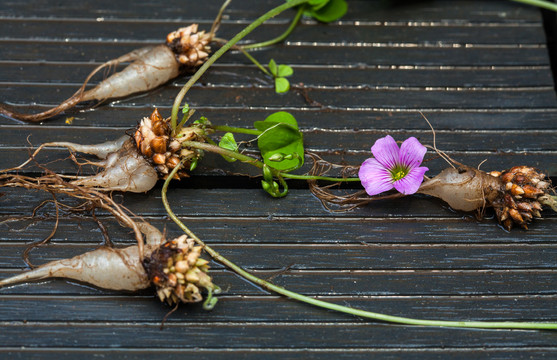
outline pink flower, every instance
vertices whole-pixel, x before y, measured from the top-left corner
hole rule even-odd
[[[388,135],[377,140],[371,149],[374,158],[370,158],[364,161],[359,170],[359,178],[367,193],[371,196],[390,190],[394,188],[398,191],[406,195],[413,194],[418,190],[423,180],[424,173],[429,169],[426,167],[419,167],[427,150],[416,138],[411,137],[404,141],[399,149],[398,145],[392,137]]]

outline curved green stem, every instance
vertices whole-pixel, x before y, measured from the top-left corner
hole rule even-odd
[[[183,147],[194,148],[211,152],[236,159],[242,162],[248,163],[253,165],[259,168],[263,168],[264,163],[252,157],[214,145],[206,143],[194,141],[183,141],[182,144]]]
[[[254,21],[230,40],[210,57],[187,82],[179,92],[174,101],[171,114],[171,122],[172,130],[175,131],[180,106],[186,94],[189,90],[199,79],[214,62],[218,59],[240,40],[246,36],[265,21],[279,14],[285,10],[307,2],[309,0],[291,0],[269,11]]]
[[[265,74],[268,76],[273,76],[266,68],[242,47],[237,45],[232,47],[233,50],[237,50],[241,52],[251,61]],[[223,44],[227,43],[227,40],[219,38],[213,38],[213,41],[222,43]]]
[[[245,45],[240,47],[247,50],[249,49],[260,48],[272,45],[281,42],[285,39],[290,35],[297,25],[305,10],[305,6],[301,6],[295,16],[291,23],[285,32],[279,36],[270,40],[258,43],[251,44]]]
[[[550,10],[557,12],[557,4],[554,3],[549,1],[539,0],[510,0],[517,2],[526,4]]]
[[[291,179],[302,180],[319,180],[335,182],[360,182],[360,179],[358,177],[354,178],[344,178],[328,177],[324,176],[304,175],[298,175],[287,173],[285,173],[280,175],[284,176],[283,177]]]
[[[222,148],[218,146],[206,143],[193,141],[183,141],[182,146],[190,148],[194,148],[211,152],[224,156],[236,159],[243,162],[253,165],[259,168],[263,168],[264,163],[259,160],[247,155],[241,154],[237,152]],[[319,180],[335,182],[345,182],[360,181],[360,178],[342,178],[307,175],[298,175],[287,173],[283,173],[275,169],[272,169],[273,173],[277,178],[281,177],[299,180]]]
[[[320,300],[303,295],[273,284],[258,277],[244,270],[239,266],[229,260],[207,245],[179,220],[170,207],[167,196],[168,187],[171,180],[183,163],[180,163],[180,165],[174,168],[167,178],[162,189],[162,200],[165,208],[170,218],[190,237],[198,244],[203,247],[212,258],[226,266],[242,277],[270,291],[277,293],[295,300],[323,308],[348,314],[365,318],[387,322],[409,325],[473,328],[492,329],[557,329],[557,323],[512,322],[463,321],[450,321],[417,319],[404,317],[394,316],[357,309]]]
[[[254,129],[249,129],[237,127],[233,127],[224,125],[213,125],[212,128],[217,131],[229,132],[246,134],[258,136],[262,134],[262,131],[261,131]]]

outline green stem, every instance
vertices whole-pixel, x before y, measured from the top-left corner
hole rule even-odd
[[[526,4],[550,10],[557,12],[557,4],[554,3],[549,1],[539,0],[510,0],[517,2]]]
[[[170,207],[167,196],[167,190],[171,180],[183,163],[180,163],[180,165],[174,168],[164,183],[162,190],[162,200],[165,208],[170,218],[190,237],[198,244],[203,247],[212,258],[226,266],[242,277],[264,288],[295,300],[323,308],[365,318],[387,322],[410,325],[451,327],[493,329],[557,329],[557,323],[510,322],[465,321],[456,321],[426,320],[395,316],[367,311],[331,303],[306,296],[286,289],[259,278],[252,274],[244,270],[239,266],[229,260],[207,245],[179,220]]]
[[[254,129],[248,129],[244,128],[234,127],[223,125],[213,125],[212,128],[217,131],[229,132],[247,134],[258,136],[262,134],[262,132],[258,130]]]
[[[344,178],[328,177],[324,176],[302,175],[298,175],[287,173],[285,173],[280,175],[284,176],[283,177],[291,179],[304,180],[319,180],[335,182],[358,182],[361,180],[358,178]]]
[[[263,169],[264,163],[250,156],[244,155],[237,152],[226,149],[213,145],[201,142],[191,141],[183,141],[182,146],[190,148],[194,148],[216,153],[220,155],[230,157],[255,166]],[[275,169],[272,169],[274,176],[278,178],[281,177],[300,180],[319,180],[335,182],[343,182],[360,181],[360,178],[341,178],[307,175],[298,175],[287,173],[283,173]]]
[[[281,42],[285,39],[290,35],[297,25],[305,10],[306,6],[301,6],[295,16],[287,30],[284,33],[277,37],[268,41],[240,46],[240,48],[248,50],[249,49],[260,48],[272,45]]]
[[[216,153],[220,155],[225,156],[236,159],[243,162],[251,164],[259,168],[263,168],[264,163],[252,157],[233,151],[217,146],[201,142],[191,141],[183,141],[181,146],[188,148],[194,148]]]
[[[273,77],[273,75],[260,63],[250,54],[243,48],[242,47],[238,47],[239,50],[266,75],[269,76]]]
[[[265,74],[272,77],[273,75],[258,61],[242,47],[237,45],[231,48],[234,50],[236,50],[240,51]],[[224,44],[228,43],[226,39],[217,38],[213,38],[213,41]]]
[[[279,14],[285,10],[307,2],[309,0],[291,0],[269,11],[250,24],[244,29],[230,40],[210,57],[188,81],[179,92],[174,101],[171,114],[171,122],[172,130],[175,131],[180,106],[186,94],[189,90],[199,79],[214,62],[218,59],[240,40],[246,36],[265,21]]]

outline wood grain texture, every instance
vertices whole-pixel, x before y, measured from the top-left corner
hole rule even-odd
[[[187,102],[215,124],[247,126],[277,110],[286,109],[297,117],[308,149],[333,162],[357,165],[369,156],[372,143],[388,133],[400,140],[412,135],[432,145],[432,133],[419,113],[424,113],[435,127],[437,146],[459,161],[475,166],[488,159],[481,169],[503,169],[520,164],[533,165],[557,177],[557,104],[541,14],[537,9],[506,1],[411,1],[349,0],[349,10],[342,21],[326,25],[306,18],[285,43],[253,52],[263,64],[272,59],[294,66],[291,93],[281,96],[274,94],[272,82],[239,53],[225,54],[189,92]],[[489,210],[480,221],[472,214],[456,213],[440,201],[423,196],[379,202],[347,212],[330,212],[308,191],[306,182],[294,181],[288,197],[274,200],[261,191],[258,171],[241,164],[230,164],[217,156],[207,155],[191,178],[173,184],[169,194],[174,211],[207,243],[256,275],[295,291],[336,303],[401,316],[447,320],[540,321],[557,322],[556,215],[548,211],[527,230],[502,231]],[[320,359],[328,356],[340,359],[502,359],[551,358],[557,349],[556,333],[529,331],[485,331],[401,326],[369,321],[300,304],[253,286],[212,260],[214,281],[224,289],[217,307],[209,313],[199,305],[181,306],[160,330],[161,321],[170,309],[157,301],[150,289],[130,294],[57,279],[0,289],[0,358],[90,359],[99,357],[136,359],[200,357],[216,359]],[[194,21],[208,29],[222,1],[166,1],[164,6],[152,1],[104,1],[37,0],[30,2],[0,0],[0,101],[22,112],[43,111],[74,93],[85,76],[100,63],[138,47],[161,42],[167,32]],[[30,146],[49,141],[101,142],[118,137],[157,107],[167,116],[176,93],[188,78],[187,74],[154,91],[107,103],[85,112],[85,105],[43,124],[24,125],[0,116],[0,169],[26,161]],[[21,255],[28,244],[46,238],[54,226],[54,207],[48,203],[30,219],[32,210],[51,194],[18,189],[2,189],[0,200],[0,279],[27,270]],[[64,213],[51,243],[30,252],[30,260],[37,264],[79,254],[103,245],[102,231],[90,217]],[[172,236],[180,235],[179,229],[166,218],[158,186],[146,194],[113,194],[114,198]],[[218,36],[229,38],[281,0],[234,0],[227,11]],[[93,167],[73,165],[65,149],[45,149],[37,159],[53,170],[68,175],[95,173]],[[294,12],[285,12],[265,24],[245,42],[273,38],[285,28]],[[97,215],[118,247],[135,243],[129,231],[100,210]],[[448,166],[433,154],[425,156],[432,175]],[[23,174],[39,175],[39,168],[31,168]],[[300,172],[308,171],[312,161],[308,158]],[[71,126],[64,123],[67,116],[75,117]],[[355,191],[357,184],[338,191]]]

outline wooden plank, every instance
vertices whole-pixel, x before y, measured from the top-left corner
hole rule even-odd
[[[458,329],[426,328],[415,327],[399,333],[397,326],[374,325],[360,321],[337,324],[334,328],[312,323],[273,323],[249,324],[243,322],[217,326],[221,336],[210,336],[214,331],[216,326],[210,323],[204,324],[191,323],[167,324],[163,333],[164,338],[164,347],[185,349],[210,348],[216,349],[241,348],[245,350],[251,348],[299,348],[305,346],[311,348],[321,348],[331,339],[344,339],[335,347],[345,349],[363,346],[370,348],[397,348],[402,341],[408,348],[439,347],[473,347],[480,343],[489,348],[507,348],[511,343],[514,348],[529,347],[554,347],[554,338],[552,332],[479,330],[473,331]],[[0,330],[4,335],[0,340],[0,346],[14,347],[21,346],[36,348],[45,346],[44,340],[48,341],[48,347],[88,347],[92,337],[98,347],[130,347],[139,348],[146,347],[161,336],[160,324],[76,323],[29,323],[0,324]],[[82,337],[83,332],[90,335],[86,338]],[[308,338],[303,334],[313,334]],[[221,339],[228,339],[225,344]]]
[[[430,129],[417,111],[422,111],[437,129],[437,145],[456,159],[475,166],[487,158],[481,169],[501,169],[526,162],[557,175],[556,128],[557,105],[539,10],[508,1],[396,2],[349,0],[350,10],[342,22],[324,25],[305,19],[287,43],[254,53],[264,64],[271,58],[295,66],[292,84],[305,83],[286,96],[275,96],[271,82],[239,54],[226,54],[192,91],[187,101],[215,123],[248,126],[285,106],[298,118],[308,147],[332,162],[357,164],[370,156],[369,147],[376,138],[389,134],[401,139],[410,135],[431,143]],[[374,204],[351,212],[329,213],[308,191],[304,181],[291,182],[292,191],[286,199],[272,200],[260,188],[260,178],[248,179],[237,172],[258,175],[258,171],[208,155],[192,178],[173,184],[169,193],[174,211],[199,235],[218,250],[257,275],[294,290],[330,301],[402,316],[448,319],[556,321],[555,214],[547,212],[527,230],[503,231],[491,217],[479,222],[470,214],[454,213],[439,201],[421,196]],[[314,308],[260,290],[212,261],[212,276],[225,290],[215,311],[205,312],[200,305],[180,307],[161,332],[158,326],[170,308],[160,305],[149,289],[132,294],[105,290],[61,280],[22,285],[0,290],[0,357],[89,358],[100,356],[139,359],[161,355],[170,359],[195,355],[214,358],[392,358],[445,359],[546,357],[557,349],[551,332],[521,331],[480,331],[388,325]],[[26,113],[45,108],[75,91],[83,77],[99,63],[137,47],[159,41],[172,27],[195,21],[208,26],[222,1],[157,3],[140,1],[129,7],[116,2],[57,2],[56,12],[47,0],[31,3],[7,1],[0,9],[0,98]],[[51,140],[101,142],[134,125],[156,105],[167,115],[177,89],[185,83],[187,75],[150,94],[128,98],[87,112],[68,113],[49,123],[23,127],[5,118],[0,119],[0,169],[27,159],[27,135],[33,144]],[[21,255],[26,245],[49,234],[54,224],[52,204],[44,206],[35,219],[19,220],[50,195],[18,189],[2,189],[0,216],[0,278],[25,270]],[[31,260],[37,263],[78,254],[102,243],[101,231],[89,218],[64,215],[51,245],[31,251]],[[169,222],[160,203],[160,184],[150,193],[112,196],[174,237],[181,232]],[[234,33],[280,0],[232,1],[219,35]],[[78,170],[68,159],[66,150],[47,150],[38,159],[57,172],[74,175]],[[286,27],[293,11],[268,21],[250,40],[272,37]],[[98,213],[114,241],[121,246],[135,243],[128,230]],[[434,174],[448,165],[435,158],[426,164]],[[71,126],[65,124],[66,116],[76,116]],[[90,174],[95,170],[83,166],[81,174]],[[40,174],[35,167],[23,174]],[[312,164],[308,158],[301,173]]]
[[[227,359],[238,356],[245,360],[266,358],[273,359],[292,358],[297,357],[305,359],[321,359],[325,357],[334,357],[338,359],[360,359],[364,357],[372,357],[376,359],[388,359],[408,357],[416,360],[429,359],[444,359],[449,358],[457,360],[467,360],[476,358],[511,359],[518,359],[530,356],[541,358],[556,351],[555,347],[514,348],[488,349],[479,347],[457,348],[446,348],[410,349],[390,348],[380,349],[354,348],[348,349],[294,349],[290,348],[282,349],[251,349],[247,351],[243,349],[216,349],[196,348],[195,351],[198,356],[205,356],[214,359]],[[0,353],[12,358],[27,356],[36,356],[41,358],[66,359],[96,359],[100,357],[120,357],[125,355],[129,360],[149,359],[155,356],[163,356],[168,360],[181,359],[191,355],[191,349],[151,349],[109,348],[81,349],[64,348],[59,347],[50,349],[28,349],[12,348],[0,349]]]
[[[449,108],[454,109],[479,108],[488,109],[521,109],[527,107],[531,109],[543,109],[552,108],[555,102],[555,91],[551,88],[536,88],[519,91],[503,89],[485,89],[479,90],[461,89],[449,90],[385,89],[372,87],[347,89],[306,89],[306,94],[313,103],[309,104],[305,98],[294,92],[277,97],[272,86],[254,86],[237,88],[197,85],[188,96],[188,103],[194,107],[199,105],[225,108],[229,106],[235,107],[256,104],[261,107],[297,107],[316,106],[333,109],[367,108],[396,109],[415,109],[421,107],[437,109]],[[63,100],[69,98],[76,90],[74,86],[62,86],[36,85],[32,87],[40,92],[34,96],[29,94],[28,87],[16,84],[0,88],[0,97],[9,98],[11,103],[27,104],[32,101],[54,106]],[[142,102],[156,106],[171,106],[176,92],[180,90],[172,87],[164,87],[153,93],[142,97]],[[137,98],[131,97],[120,102],[129,106],[137,102]]]
[[[540,15],[537,9],[526,6],[520,6],[502,1],[472,3],[468,1],[453,1],[449,6],[444,0],[431,1],[425,4],[414,4],[406,2],[382,3],[377,1],[359,0],[350,0],[350,10],[342,20],[349,21],[360,20],[364,19],[371,22],[392,21],[408,21],[471,22],[520,23],[539,22]],[[0,17],[17,18],[22,17],[39,18],[43,17],[50,18],[84,18],[88,19],[100,17],[104,19],[144,19],[149,20],[172,19],[211,20],[222,4],[222,0],[206,0],[203,7],[198,7],[182,1],[174,0],[167,1],[164,6],[147,2],[139,2],[133,7],[123,7],[118,3],[105,0],[94,2],[95,6],[83,7],[69,0],[64,0],[58,3],[56,14],[52,14],[52,8],[48,6],[48,2],[44,0],[33,5],[17,2],[11,2],[0,10]],[[229,5],[228,10],[231,19],[240,20],[250,20],[259,16],[264,12],[277,4],[277,0],[261,0],[254,3],[248,2],[235,2]],[[288,22],[293,13],[277,15],[281,22]]]
[[[557,116],[557,109],[544,109],[534,110],[527,108],[514,110],[506,109],[431,109],[419,107],[415,109],[380,110],[376,109],[330,109],[324,110],[316,108],[287,108],[288,112],[294,115],[302,129],[357,129],[362,128],[392,131],[395,123],[398,129],[414,130],[412,129],[426,130],[430,128],[417,111],[422,111],[437,130],[516,130],[527,129],[556,130],[557,123],[552,120]],[[153,111],[153,107],[148,105],[123,106],[116,103],[109,106],[101,106],[102,111],[70,112],[66,115],[74,117],[72,125],[76,126],[101,128],[106,127],[128,128]],[[223,109],[201,106],[196,108],[198,116],[205,116],[214,123],[234,126],[253,127],[253,122],[262,120],[281,108],[260,108],[255,106],[247,111],[239,106]],[[63,126],[68,127],[65,123],[66,116],[62,115],[44,123],[45,127]],[[46,106],[19,106],[17,110],[30,113],[47,110]],[[156,106],[165,117],[170,114],[170,106]],[[14,126],[14,121],[1,117],[0,124]]]
[[[320,299],[378,312],[435,319],[458,319],[505,321],[520,319],[538,319],[551,322],[555,317],[554,310],[556,299],[553,295],[537,296],[510,296],[506,297],[484,296],[453,296],[449,297],[407,296],[373,296],[356,299],[349,297],[321,296]],[[151,296],[109,295],[96,295],[66,296],[26,294],[4,296],[0,322],[19,322],[23,319],[29,322],[138,322],[159,323],[171,308],[157,303]],[[354,318],[347,315],[324,310],[288,300],[280,297],[263,295],[243,296],[220,295],[218,305],[211,311],[205,311],[198,305],[192,304],[181,306],[178,311],[168,318],[168,323],[196,322],[198,323],[209,322],[214,324],[232,322],[244,322],[254,324],[261,322],[314,322],[341,323]],[[41,306],[36,305],[40,295]]]
[[[375,245],[371,244],[355,245],[289,245],[286,238],[281,240],[286,244],[246,244],[242,245],[236,244],[229,245],[215,244],[221,254],[233,262],[240,263],[250,258],[250,268],[267,270],[288,268],[290,270],[336,270],[341,271],[364,270],[403,270],[407,269],[418,270],[454,270],[527,269],[554,269],[554,260],[557,255],[557,245],[546,244],[532,245],[454,245],[449,248],[444,243],[439,246],[429,245]],[[68,243],[44,246],[32,252],[29,259],[34,263],[41,264],[49,261],[72,257],[95,249],[99,245],[73,245],[71,237]],[[0,267],[7,268],[13,266],[13,260],[19,258],[27,246],[23,245],[0,245]]]
[[[518,151],[554,151],[554,145],[557,141],[557,130],[523,130],[502,130],[467,131],[460,131],[440,130],[436,131],[436,137],[439,145],[454,152],[463,151],[501,152]],[[86,138],[88,143],[101,143],[109,140],[116,139],[129,133],[128,129],[114,128],[100,128],[69,126],[57,128],[30,125],[23,127],[18,125],[1,127],[6,137],[1,146],[13,150],[28,149],[30,139],[36,144],[67,141],[79,133]],[[316,152],[322,153],[326,151],[367,151],[377,139],[385,135],[385,131],[372,129],[334,130],[320,128],[308,130],[302,129],[306,148]],[[432,143],[433,137],[430,130],[412,131],[401,130],[388,132],[393,136],[403,139],[413,136],[419,139],[423,143]],[[250,141],[253,137],[238,135],[238,141]]]
[[[479,222],[470,215],[464,219],[461,214],[426,219],[406,218],[375,218],[340,216],[331,221],[329,217],[268,217],[223,217],[216,219],[212,217],[180,217],[190,229],[208,243],[231,249],[237,245],[241,248],[245,244],[256,246],[268,244],[290,246],[304,245],[308,248],[314,246],[368,245],[372,248],[385,246],[384,251],[399,244],[423,246],[427,244],[439,246],[460,245],[501,246],[501,251],[514,244],[520,245],[519,248],[526,248],[530,245],[553,246],[555,237],[552,231],[556,225],[557,218],[548,211],[543,213],[545,219],[537,219],[527,232],[517,229],[507,233],[497,226],[491,217]],[[46,237],[54,227],[52,204],[37,212],[37,219],[16,221],[16,216],[4,216],[0,218],[1,227],[0,238],[2,245],[27,244]],[[95,246],[101,244],[103,240],[101,232],[96,223],[88,217],[78,216],[70,219],[64,217],[59,220],[57,233],[50,242],[54,244],[91,244]],[[97,214],[110,235],[112,241],[119,246],[133,245],[135,241],[127,228],[121,226],[105,216]],[[179,229],[170,226],[164,217],[152,217],[147,219],[152,225],[160,229],[166,228],[168,236],[180,236]],[[80,232],[88,236],[76,236],[76,228]],[[473,233],[481,233],[484,237],[472,236]],[[20,261],[19,255],[13,260]],[[371,261],[367,266],[374,267]]]
[[[258,51],[258,60],[265,64],[272,58],[278,62],[296,65],[321,65],[332,66],[340,64],[357,66],[365,59],[371,56],[371,64],[390,66],[442,66],[540,66],[547,65],[549,60],[545,46],[537,46],[521,47],[517,46],[501,47],[496,46],[424,47],[368,47],[348,46],[336,47],[305,45],[299,46],[278,46],[274,48]],[[80,41],[67,45],[60,41],[42,41],[40,54],[36,52],[37,45],[36,41],[6,40],[0,40],[0,45],[3,49],[0,61],[40,61],[59,62],[63,61],[86,62],[92,62],[107,61],[140,47],[153,43],[130,42],[120,43],[107,43],[100,46],[94,42]],[[225,63],[252,64],[241,54],[227,54],[219,62]],[[299,55],[304,53],[312,53],[311,57]],[[155,43],[161,43],[158,39]]]
[[[345,66],[328,67],[314,66],[293,66],[295,75],[291,79],[295,84],[301,82],[306,88],[349,87],[365,86],[402,88],[406,87],[491,88],[508,87],[514,89],[525,87],[548,87],[554,85],[548,74],[550,69],[546,67],[506,67],[496,68],[468,67],[377,67],[363,64],[357,67]],[[80,87],[79,81],[85,78],[98,64],[88,63],[47,63],[25,62],[5,62],[0,69],[1,86],[9,86],[17,83],[32,86],[38,83],[68,85]],[[254,66],[231,64],[215,64],[200,80],[201,84],[209,85],[214,84],[221,86],[248,86],[255,82],[268,87],[272,82]],[[182,87],[188,77],[184,76],[173,83]],[[92,85],[99,83],[100,79],[95,78],[88,83]],[[526,78],[523,72],[529,72]],[[68,78],[68,71],[73,76]],[[324,72],[327,76],[323,77]]]
[[[382,23],[370,24],[361,24],[357,26],[317,26],[313,23],[299,26],[285,42],[289,45],[309,44],[346,45],[371,46],[383,43],[392,46],[414,45],[435,46],[453,44],[512,45],[520,44],[529,45],[544,45],[543,40],[545,35],[542,24],[498,24],[499,36],[485,37],[489,32],[485,27],[492,27],[492,24],[458,25],[419,25],[415,26],[401,25],[386,25]],[[166,34],[190,23],[167,21],[151,21],[147,27],[143,22],[101,21],[94,19],[82,21],[66,20],[20,19],[5,19],[0,24],[0,34],[4,35],[3,40],[35,39],[39,42],[62,41],[71,46],[72,42],[81,40],[94,42],[101,46],[105,43],[115,42],[141,41],[147,43],[164,42]],[[267,24],[248,38],[250,42],[260,42],[284,31],[285,24]],[[245,28],[246,24],[225,23],[219,29],[218,36],[230,38]],[[210,30],[211,23],[201,23],[200,29]]]

